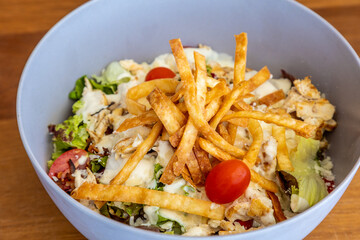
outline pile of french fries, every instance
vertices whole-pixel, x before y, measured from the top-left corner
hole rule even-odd
[[[130,89],[127,93],[126,100],[127,110],[136,117],[125,120],[117,130],[119,132],[138,126],[153,126],[149,136],[140,144],[121,170],[109,185],[85,183],[73,192],[71,196],[77,199],[84,199],[100,201],[117,201],[130,202],[160,207],[199,215],[213,219],[224,219],[225,207],[211,202],[159,191],[136,187],[131,187],[123,185],[147,152],[151,149],[158,138],[169,141],[175,151],[159,180],[165,184],[171,184],[177,177],[181,177],[195,187],[203,185],[209,172],[217,162],[238,159],[243,161],[249,168],[251,172],[251,180],[269,192],[271,196],[279,190],[276,183],[266,178],[252,169],[258,160],[258,156],[263,140],[263,132],[259,121],[274,124],[272,133],[278,143],[277,156],[278,170],[292,171],[293,167],[289,158],[285,140],[285,128],[293,129],[297,134],[307,138],[315,136],[317,127],[293,118],[284,111],[262,112],[253,110],[243,99],[253,95],[250,93],[270,78],[270,73],[266,65],[250,79],[245,81],[247,47],[247,36],[245,32],[235,36],[236,44],[233,87],[229,87],[224,79],[215,79],[207,75],[205,57],[198,52],[194,52],[195,68],[193,72],[187,59],[180,39],[170,40],[170,45],[175,58],[181,81],[170,79],[158,79],[142,83]],[[248,128],[253,140],[251,144],[247,149],[234,146],[238,126]],[[271,105],[286,97],[283,91],[279,90],[257,100],[258,104]],[[141,104],[138,100],[146,97],[152,109],[147,109],[145,105]]]

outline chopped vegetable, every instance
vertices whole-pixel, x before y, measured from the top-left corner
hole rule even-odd
[[[93,160],[90,162],[91,166],[91,171],[96,173],[97,172],[100,170],[105,168],[106,166],[107,161],[108,157],[109,156],[106,156]]]
[[[323,180],[315,170],[315,165],[318,163],[315,161],[320,144],[319,140],[309,139],[299,137],[299,142],[297,147],[297,151],[291,155],[291,160],[294,167],[294,171],[290,172],[296,179],[298,183],[298,190],[293,187],[292,190],[293,190],[291,198],[291,207],[294,212],[300,212],[312,206],[318,202],[322,199],[328,194],[326,185]]]
[[[85,149],[87,145],[87,140],[89,136],[88,132],[86,130],[86,124],[84,124],[81,115],[75,115],[70,117],[62,123],[57,125],[49,125],[49,132],[53,135],[52,139],[54,146],[54,152],[52,155],[52,159],[56,159],[63,153],[68,150],[72,148]]]
[[[156,165],[155,163],[154,172],[154,180],[156,184],[155,185],[153,189],[152,187],[152,189],[160,191],[163,191],[163,189],[165,185],[161,181],[160,183],[160,178],[164,170],[164,169],[158,162]]]
[[[75,86],[74,88],[69,94],[69,98],[73,100],[78,100],[82,97],[82,93],[85,86],[85,79],[86,75],[85,75],[81,77],[75,82]]]

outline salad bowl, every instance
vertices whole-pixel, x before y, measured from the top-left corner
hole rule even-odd
[[[334,191],[314,206],[302,213],[288,220],[263,229],[235,235],[206,237],[203,239],[265,239],[302,239],[314,229],[328,214],[343,194],[359,167],[360,145],[360,99],[355,97],[360,90],[360,64],[358,56],[347,42],[330,24],[308,9],[293,1],[269,1],[265,0],[249,1],[242,0],[212,1],[199,0],[171,1],[156,0],[152,1],[139,0],[129,1],[106,0],[88,2],[71,13],[54,26],[40,42],[31,55],[24,69],[19,86],[17,100],[17,119],[22,140],[34,168],[43,186],[62,213],[87,239],[184,239],[184,237],[161,234],[131,227],[104,217],[86,208],[64,192],[48,177],[46,163],[51,153],[51,142],[47,132],[48,123],[62,122],[70,114],[71,102],[68,97],[76,79],[83,75],[98,72],[114,59],[133,59],[138,62],[149,61],[160,54],[170,52],[168,40],[175,38],[181,38],[184,44],[191,46],[201,43],[210,46],[219,52],[234,54],[234,42],[233,35],[242,32],[247,32],[249,38],[247,66],[256,70],[266,65],[274,75],[279,75],[280,69],[284,69],[299,77],[312,76],[313,82],[336,107],[337,130],[327,136],[331,145],[329,153],[334,163],[334,173],[336,177],[336,187]]]

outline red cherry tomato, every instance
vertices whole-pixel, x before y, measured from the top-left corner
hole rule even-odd
[[[328,180],[324,178],[322,178],[324,181],[327,188],[328,193],[330,193],[334,190],[335,186],[335,182],[333,181]]]
[[[66,174],[71,172],[70,169],[70,165],[69,160],[71,160],[75,167],[75,168],[79,168],[80,166],[79,159],[82,157],[86,157],[86,161],[81,166],[85,165],[89,162],[88,154],[85,150],[79,149],[73,149],[68,151],[67,151],[59,156],[54,162],[50,168],[48,175],[52,178],[53,177],[61,178],[61,179],[65,178]]]
[[[216,203],[223,204],[228,203],[233,201],[239,197],[244,193],[248,186],[250,182],[250,171],[246,164],[239,160],[234,159],[222,162],[215,166],[210,172],[207,177],[205,184],[205,188],[207,196],[210,200]]]
[[[156,79],[167,78],[174,78],[176,75],[173,71],[168,68],[164,67],[156,67],[149,71],[147,75],[146,76],[145,81],[148,81]]]
[[[250,229],[253,225],[253,219],[247,221],[243,221],[238,219],[239,220],[234,220],[237,222],[242,226],[246,229],[244,230],[246,230]]]

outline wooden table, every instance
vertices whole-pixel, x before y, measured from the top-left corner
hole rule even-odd
[[[0,167],[0,239],[80,239],[84,238],[65,218],[55,206],[40,183],[28,159],[21,142],[17,127],[15,109],[16,92],[20,76],[25,63],[34,47],[47,31],[59,20],[73,9],[82,4],[85,0],[0,0],[0,137],[0,150],[1,154]],[[360,239],[360,172],[358,172],[347,191],[337,205],[321,224],[309,235],[306,239]],[[303,4],[309,7],[327,20],[341,32],[359,54],[360,50],[360,0],[300,0]]]

